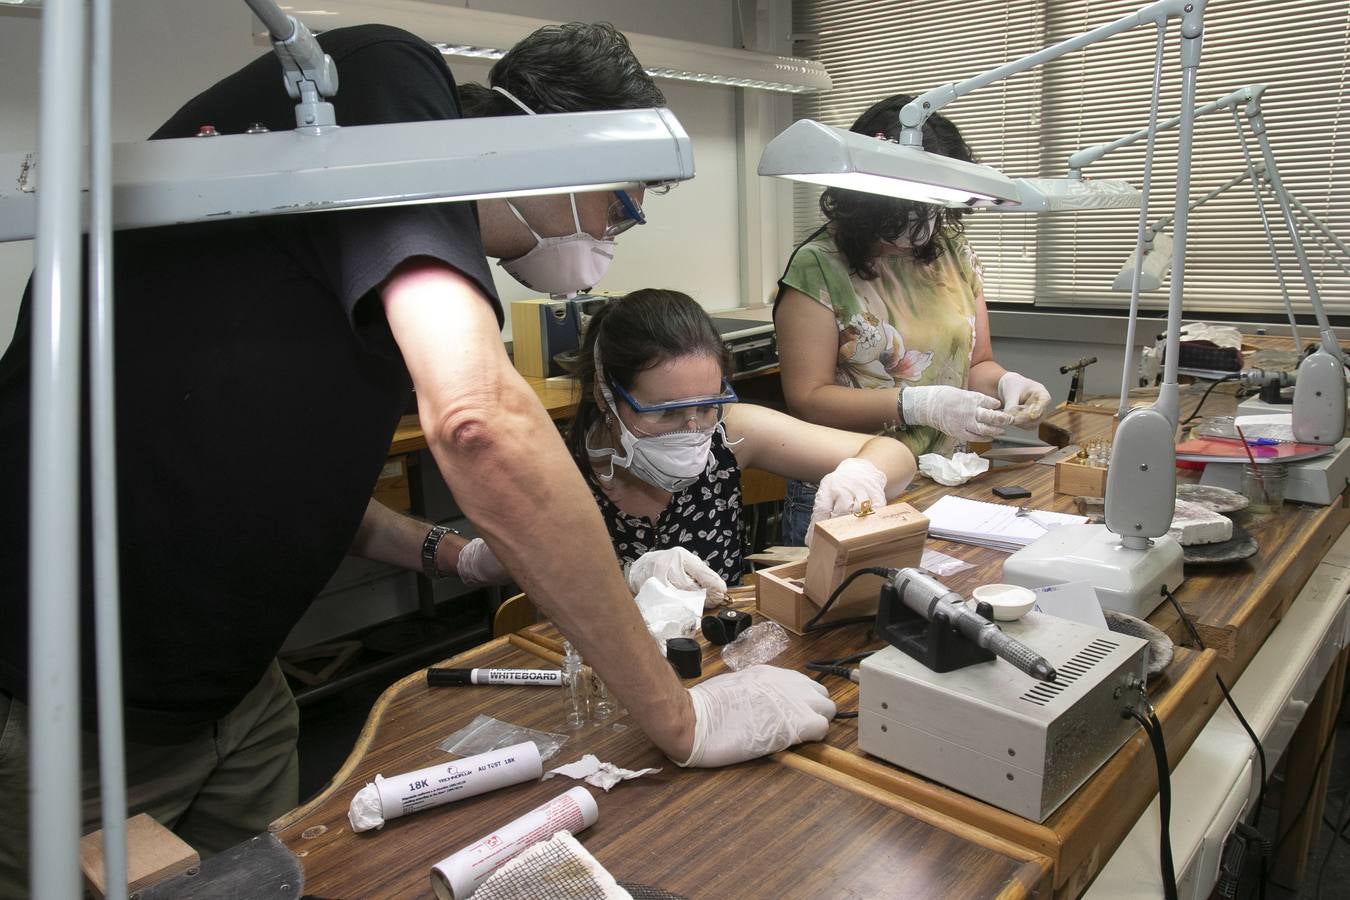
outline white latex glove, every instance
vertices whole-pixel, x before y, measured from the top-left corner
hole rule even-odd
[[[836,709],[825,687],[797,671],[765,665],[755,665],[736,672],[716,676],[689,689],[696,719],[694,743],[690,757],[679,765],[687,767],[719,767],[755,758],[784,749],[798,742],[823,740]]]
[[[506,584],[511,581],[511,577],[482,538],[473,538],[461,549],[457,559],[456,570],[459,578],[469,585],[495,585]]]
[[[854,457],[843,460],[834,471],[824,476],[819,483],[812,511],[811,523],[856,512],[864,501],[870,501],[874,509],[879,509],[886,504],[886,476],[872,463],[864,459]]]
[[[701,590],[707,592],[707,602],[718,602],[727,595],[727,586],[724,579],[693,553],[682,547],[675,547],[666,549],[649,551],[631,563],[625,573],[626,581],[635,595],[647,580],[654,577],[679,590]]]
[[[1014,372],[1008,371],[1000,378],[997,386],[1004,411],[1013,415],[1012,424],[1021,427],[1038,422],[1044,417],[1051,399],[1048,390],[1040,383]]]
[[[961,441],[977,441],[1000,436],[1006,427],[1013,423],[1013,415],[998,409],[999,400],[980,393],[949,386],[933,385],[906,387],[901,392],[902,414],[905,423],[932,427]]]

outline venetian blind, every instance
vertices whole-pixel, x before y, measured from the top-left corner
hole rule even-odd
[[[1270,138],[1286,187],[1337,234],[1350,241],[1350,126],[1347,85],[1350,64],[1350,0],[1210,0],[1196,101],[1203,105],[1250,83],[1268,84],[1264,105]],[[972,75],[1006,60],[1138,10],[1140,0],[1042,0],[993,4],[916,0],[888,4],[797,0],[796,30],[820,33],[807,47],[829,66],[837,87],[827,94],[801,98],[797,115],[816,117],[839,110],[831,124],[846,124],[870,99],[884,95],[890,55],[906,51],[905,77],[921,90]],[[1073,150],[1131,133],[1147,124],[1155,30],[1146,26],[1039,68],[1035,78],[1015,78],[1017,106],[1000,109],[1002,82],[954,102],[945,108],[984,160],[1010,175],[1061,176]],[[970,238],[985,263],[990,301],[1029,300],[1051,307],[1122,308],[1129,297],[1108,288],[1133,247],[1137,212],[1129,210],[1033,216],[985,213],[968,218]],[[1236,186],[1192,213],[1187,245],[1185,308],[1192,313],[1280,313],[1283,306],[1250,186]],[[1242,171],[1242,154],[1232,116],[1225,110],[1197,121],[1190,196],[1197,198]],[[1303,230],[1321,292],[1333,315],[1350,315],[1350,279],[1340,266],[1350,262]],[[1176,132],[1158,138],[1150,221],[1171,214],[1175,192]],[[1139,185],[1144,156],[1142,143],[1113,153],[1087,170],[1097,177],[1123,177]],[[1173,22],[1166,45],[1160,117],[1179,111],[1178,30]],[[1308,312],[1305,291],[1273,201],[1266,199],[1276,227],[1277,245],[1298,311]],[[908,27],[885,28],[882,8],[933,30],[931,63],[912,50]],[[943,49],[956,41],[988,51],[962,69],[952,65]],[[1000,128],[1033,155],[1001,157]],[[798,225],[804,229],[813,218],[799,187]],[[1143,296],[1144,306],[1164,307],[1166,289]]]
[[[798,53],[821,60],[830,73],[833,89],[825,93],[796,95],[794,116],[846,128],[874,102],[897,93],[915,94],[944,83],[959,80],[1035,50],[1044,44],[1043,3],[1038,0],[794,0],[794,33],[811,35],[796,45]],[[1003,81],[959,101],[951,116],[980,161],[1006,172],[1025,173],[1035,169],[1040,157],[1037,135],[1042,73],[1034,71]],[[1029,303],[1034,299],[1037,223],[1028,216],[967,216],[967,233],[983,264],[987,298]],[[795,226],[799,239],[821,224],[818,186],[798,183],[794,189]]]

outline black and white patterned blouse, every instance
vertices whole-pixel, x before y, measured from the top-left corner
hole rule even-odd
[[[720,428],[713,435],[708,465],[698,480],[682,491],[672,495],[671,501],[655,522],[623,512],[595,485],[591,484],[619,560],[625,567],[648,551],[681,546],[700,558],[730,585],[740,583],[742,570],[741,472]]]

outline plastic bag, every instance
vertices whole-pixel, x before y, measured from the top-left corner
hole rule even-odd
[[[974,568],[972,564],[931,549],[924,549],[919,567],[936,577],[944,577],[956,574]]]
[[[785,629],[774,621],[765,621],[750,627],[733,641],[723,647],[721,656],[724,661],[734,672],[749,666],[768,663],[789,647],[789,638]]]
[[[546,760],[556,755],[567,740],[567,735],[540,731],[516,725],[483,715],[478,715],[466,726],[454,732],[438,745],[441,750],[461,756],[469,756],[529,741],[538,747],[541,760]]]

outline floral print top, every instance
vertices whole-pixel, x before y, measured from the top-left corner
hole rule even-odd
[[[975,342],[976,300],[984,294],[979,261],[962,234],[941,234],[942,250],[933,262],[920,262],[904,251],[883,254],[874,261],[879,277],[867,281],[850,272],[846,257],[839,251],[828,232],[797,249],[780,284],[795,289],[832,310],[836,318],[838,349],[835,380],[838,385],[860,388],[893,388],[908,385],[946,385],[965,388]],[[883,432],[900,440],[917,456],[931,452],[948,452],[954,441],[928,425],[884,428]]]
[[[743,565],[740,469],[733,452],[726,444],[720,427],[714,434],[707,466],[699,479],[679,493],[673,494],[670,502],[655,522],[623,512],[594,484],[590,484],[620,562],[625,567],[650,550],[682,546],[702,560],[730,585],[740,583]]]

